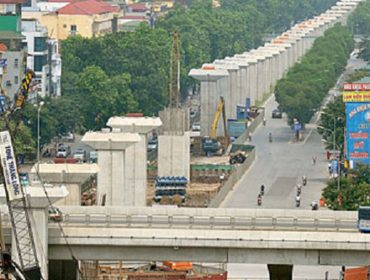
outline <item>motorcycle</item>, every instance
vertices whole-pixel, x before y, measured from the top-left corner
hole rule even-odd
[[[268,137],[269,139],[270,144],[272,141],[272,134],[270,132]]]
[[[302,179],[303,186],[306,186],[307,182],[307,177],[305,176],[303,176]]]
[[[300,207],[300,199],[298,196],[296,199],[296,207]]]
[[[260,206],[262,205],[262,199],[261,195],[258,195],[257,201],[257,205]]]
[[[260,192],[261,195],[264,195],[264,185],[261,185]]]

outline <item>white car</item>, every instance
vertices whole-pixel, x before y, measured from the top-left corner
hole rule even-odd
[[[192,131],[200,131],[200,123],[194,123],[192,126]]]

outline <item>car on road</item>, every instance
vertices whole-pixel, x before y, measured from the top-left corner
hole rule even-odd
[[[148,143],[147,149],[148,151],[152,151],[157,150],[158,146],[158,140],[156,139],[151,139]]]
[[[192,126],[192,131],[200,131],[200,123],[194,123]]]
[[[67,142],[74,142],[75,138],[74,134],[71,132],[66,133],[68,134],[62,135],[61,136],[61,140]]]
[[[20,183],[22,187],[28,187],[29,185],[29,178],[28,173],[20,172],[19,175]]]
[[[280,110],[276,109],[275,108],[272,112],[272,118],[277,118],[281,119],[282,117],[282,112]]]
[[[67,158],[70,153],[70,147],[61,143],[58,146],[57,155],[55,155],[59,158]]]
[[[49,217],[49,221],[58,222],[62,222],[63,220],[63,215],[60,209],[56,207],[50,207],[48,211]]]
[[[80,162],[85,162],[86,160],[86,151],[81,148],[80,148],[76,150],[73,155],[73,158]]]

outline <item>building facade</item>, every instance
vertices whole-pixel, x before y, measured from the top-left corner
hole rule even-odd
[[[30,99],[38,95],[43,97],[46,96],[60,96],[61,66],[61,60],[58,48],[58,41],[48,39],[48,30],[44,27],[35,19],[22,21],[22,33],[24,37],[23,43],[27,46],[27,68],[31,69],[35,72],[34,85],[31,89],[30,94]]]
[[[17,0],[0,0],[0,75],[0,94],[8,96],[12,101],[15,95],[18,91],[24,74],[25,66],[25,54],[22,42],[23,37],[21,33],[21,6],[23,1]]]
[[[49,37],[58,40],[63,40],[72,35],[79,35],[83,37],[90,38],[94,36],[99,36],[106,33],[114,32],[115,23],[119,17],[123,15],[120,8],[103,1],[89,0],[83,0],[81,1],[71,2],[64,6],[54,11],[50,12],[29,10],[24,12],[23,19],[37,18],[41,24],[47,28]]]

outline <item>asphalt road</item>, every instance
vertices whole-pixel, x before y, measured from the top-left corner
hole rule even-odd
[[[321,139],[316,130],[314,124],[307,125],[303,135],[304,139],[300,142],[294,142],[294,133],[288,125],[285,116],[281,119],[271,119],[271,111],[278,106],[273,96],[265,103],[267,126],[260,126],[252,136],[251,144],[256,145],[256,159],[252,166],[229,194],[221,207],[246,208],[256,208],[295,209],[296,188],[297,184],[301,184],[303,175],[307,176],[309,182],[302,189],[300,209],[310,209],[310,203],[314,200],[318,201],[320,198],[320,192],[328,178],[326,155]],[[260,190],[262,183],[265,187],[265,194],[262,200],[262,206],[257,206],[257,196]],[[273,140],[271,144],[268,140],[268,135],[271,131]],[[316,164],[313,166],[312,157],[317,157]]]
[[[255,162],[226,198],[221,207],[257,208],[257,196],[261,184],[265,184],[265,194],[261,208],[295,208],[295,184],[300,181],[302,175],[306,175],[309,183],[304,188],[302,192],[300,209],[308,209],[311,201],[320,199],[321,189],[325,186],[325,182],[328,178],[326,156],[320,135],[318,135],[314,124],[306,126],[305,140],[299,144],[291,141],[293,133],[286,124],[286,120],[271,119],[271,110],[275,108],[277,104],[272,96],[266,104],[267,127],[260,126],[253,135],[252,142],[256,147],[257,156]],[[229,279],[236,280],[269,279],[267,268],[265,264],[258,265],[254,264],[239,264],[229,263],[227,267]],[[328,279],[339,279],[340,266],[294,266],[293,273],[293,279],[299,280],[307,279],[312,280],[325,279],[325,274],[328,273]],[[345,73],[340,76],[335,87],[329,91],[327,100],[330,101],[335,96],[339,95],[344,81],[349,74],[366,65],[365,62],[355,57],[357,50],[355,50],[348,61]],[[273,137],[273,143],[268,143],[268,134],[271,130]],[[317,163],[312,166],[312,156],[317,156]]]

